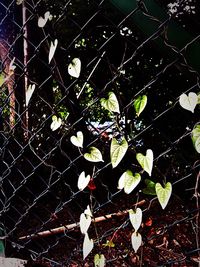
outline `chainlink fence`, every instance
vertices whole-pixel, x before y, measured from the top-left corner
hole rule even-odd
[[[1,62],[0,81],[0,151],[1,155],[0,172],[0,189],[1,255],[8,257],[14,257],[28,260],[27,266],[33,266],[37,263],[46,266],[94,266],[94,255],[103,254],[106,259],[106,266],[199,266],[199,153],[192,144],[191,133],[193,129],[199,122],[199,105],[189,100],[189,111],[178,103],[180,95],[190,93],[199,94],[200,48],[200,24],[199,20],[200,8],[198,1],[167,1],[154,0],[132,1],[64,0],[58,1],[36,0],[0,0],[0,58]],[[84,235],[80,231],[79,223],[81,215],[89,205],[92,215],[92,222],[88,231],[89,238],[93,239],[95,246],[83,261],[83,247]],[[138,231],[142,238],[142,244],[136,254],[131,243],[133,228],[129,219],[128,211],[137,207],[142,209],[142,223]],[[119,188],[118,180],[126,170],[141,174],[142,180],[129,195]],[[128,143],[128,150],[116,168],[112,167],[110,153],[111,140],[115,139],[120,143],[124,137]],[[155,194],[154,183],[168,183],[172,183],[172,194],[166,209],[162,209]],[[147,149],[151,149],[154,155],[153,168],[151,178],[141,167],[136,158],[137,153],[146,154]],[[139,96],[147,96],[147,104],[141,114],[137,114],[133,104]],[[78,181],[83,170],[85,174],[85,189],[78,188]],[[94,156],[91,147],[99,150],[103,159],[98,162],[99,155]],[[81,138],[77,138],[77,131],[83,133],[83,147]],[[153,182],[150,187],[147,178]],[[75,145],[70,140],[73,135]],[[119,111],[115,108],[119,103]]]

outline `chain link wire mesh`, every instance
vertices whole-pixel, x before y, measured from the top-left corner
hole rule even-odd
[[[191,92],[199,93],[200,48],[199,15],[199,3],[195,1],[123,1],[82,1],[78,0],[48,1],[42,0],[0,1],[0,52],[1,66],[0,117],[1,177],[0,204],[1,240],[5,244],[7,256],[36,261],[51,266],[93,266],[93,258],[96,253],[104,253],[108,266],[197,266],[199,252],[199,207],[198,203],[199,157],[192,144],[190,135],[193,128],[199,121],[199,107],[192,113],[183,109],[178,102],[180,94]],[[118,181],[122,173],[128,169],[137,172],[141,171],[135,156],[139,152],[144,153],[149,147],[154,151],[154,166],[151,179],[155,182],[170,181],[173,186],[173,194],[166,209],[162,211],[155,196],[145,195],[142,190],[145,186],[144,180],[150,177],[142,172],[142,183],[129,195],[117,189]],[[83,236],[79,230],[80,215],[86,208],[89,204],[94,217],[101,219],[90,227],[89,236],[94,239],[95,247],[85,261],[82,260]],[[136,256],[132,248],[130,238],[133,231],[126,211],[140,205],[143,212],[143,223],[140,232],[144,241]],[[119,139],[124,135],[129,145],[128,152],[117,168],[113,169],[110,160],[110,143],[113,136]],[[120,114],[108,112],[101,105],[101,99],[106,98],[109,92],[115,92],[120,106]],[[91,163],[82,156],[91,147],[97,147],[103,155],[103,162]],[[136,116],[133,104],[138,95],[147,95],[148,101],[146,108],[140,116]],[[68,66],[75,57],[81,59],[81,72],[78,78],[68,75]],[[84,136],[84,149],[78,149],[70,142],[70,137],[81,130]],[[78,178],[82,171],[91,176],[89,186],[81,192],[77,186]],[[44,27],[38,27],[38,21],[48,10],[51,15]],[[54,56],[49,64],[48,59],[51,43],[55,44],[57,38],[58,43]],[[55,132],[51,128],[53,120],[59,119],[62,123]]]

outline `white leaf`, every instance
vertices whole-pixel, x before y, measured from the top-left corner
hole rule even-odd
[[[68,72],[70,76],[77,78],[80,76],[81,68],[81,62],[79,58],[74,58],[70,64],[68,66]]]
[[[148,149],[146,153],[146,156],[144,156],[144,155],[140,153],[136,154],[136,158],[139,163],[144,170],[145,171],[149,174],[150,177],[151,175],[151,174],[153,166],[153,151],[150,149]]]
[[[135,175],[133,175],[133,173],[129,170],[127,170],[127,171],[123,173],[118,182],[118,189],[124,189],[124,191],[126,194],[130,194],[139,183],[141,179],[141,177],[139,173],[135,173]]]
[[[83,145],[83,133],[80,131],[78,131],[77,134],[77,136],[71,136],[70,140],[73,145],[79,147],[81,147],[82,149]]]
[[[172,186],[170,182],[167,182],[164,188],[162,186],[160,183],[156,183],[155,188],[158,199],[159,202],[162,207],[162,209],[166,209],[165,208],[167,205],[169,200],[172,193]]]
[[[58,117],[54,115],[53,117],[52,115],[52,122],[50,126],[51,130],[54,131],[56,130],[61,126],[62,122],[61,118],[56,118]]]
[[[78,182],[78,187],[80,191],[81,189],[81,191],[85,189],[89,183],[90,179],[90,175],[85,176],[85,172],[84,171],[79,175]]]
[[[31,98],[36,86],[35,84],[30,84],[28,87],[27,91],[26,92],[26,107],[27,107]]]
[[[133,249],[134,249],[134,250],[136,254],[139,248],[142,244],[142,238],[140,234],[141,233],[139,233],[135,231],[132,235],[131,237],[131,241]]]
[[[198,102],[198,97],[196,93],[192,92],[191,91],[188,95],[187,97],[187,95],[183,93],[180,97],[179,100],[180,105],[185,109],[191,111],[193,114],[194,112],[194,110]]]
[[[58,44],[58,40],[56,38],[53,43],[52,41],[51,41],[49,53],[49,63],[50,63],[54,55]]]
[[[92,250],[94,246],[94,243],[92,239],[89,239],[89,237],[87,233],[86,233],[84,238],[83,247],[83,260],[85,259]]]
[[[47,11],[44,15],[44,19],[43,17],[39,17],[38,22],[38,27],[39,27],[43,28],[46,24],[50,17],[51,16],[49,11]]]
[[[88,204],[86,211],[85,209],[84,214],[89,216],[92,217],[92,213],[89,205]]]
[[[129,210],[129,218],[134,229],[135,229],[136,233],[139,228],[142,222],[142,210],[139,208],[137,208],[136,211],[131,210],[133,209]]]
[[[105,257],[103,254],[96,254],[94,257],[94,266],[97,267],[104,267],[106,262]]]
[[[83,213],[80,215],[80,230],[82,234],[86,234],[88,230],[92,220],[90,216]]]

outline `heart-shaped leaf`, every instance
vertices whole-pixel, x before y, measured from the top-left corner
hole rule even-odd
[[[30,84],[28,87],[27,91],[26,92],[26,106],[28,106],[30,100],[35,89],[36,85],[34,84]]]
[[[103,107],[111,112],[113,112],[120,113],[119,106],[119,104],[116,96],[113,92],[109,92],[108,95],[108,99],[103,98],[100,100],[102,107]]]
[[[43,17],[39,17],[38,22],[38,27],[39,27],[43,28],[46,24],[50,17],[51,16],[49,11],[47,11],[44,15],[44,19]]]
[[[142,238],[140,234],[141,233],[135,232],[134,232],[131,237],[131,241],[133,249],[134,249],[134,250],[136,254],[139,248],[142,244]]]
[[[146,189],[145,187],[142,191],[144,194],[151,195],[156,195],[155,187],[155,183],[152,181],[148,179],[144,179],[146,180],[144,181],[146,185]]]
[[[167,205],[171,195],[172,191],[172,186],[170,182],[168,182],[168,184],[167,182],[165,186],[164,189],[160,183],[156,183],[156,184],[155,188],[158,199],[159,202],[162,207],[162,210],[163,208],[164,210]]]
[[[89,239],[89,237],[87,233],[86,233],[84,238],[83,247],[83,260],[87,257],[92,250],[94,246],[94,243],[92,239]]]
[[[84,154],[84,158],[89,161],[92,162],[98,162],[103,161],[102,155],[100,151],[101,150],[99,150],[95,147],[90,147],[89,150],[89,152]]]
[[[81,191],[85,189],[86,188],[90,181],[90,175],[85,176],[85,172],[84,171],[79,175],[78,182],[78,187],[80,191],[81,189]]]
[[[141,179],[141,177],[139,173],[136,173],[133,177],[133,173],[129,170],[127,170],[127,171],[123,173],[118,182],[118,189],[124,189],[124,191],[126,194],[130,194],[139,183]]]
[[[191,134],[193,144],[197,152],[200,153],[200,124],[199,124],[197,125],[196,125],[192,131],[192,136]]]
[[[134,106],[136,113],[137,116],[139,116],[145,108],[145,107],[147,103],[147,96],[145,95],[141,96],[137,96],[139,97],[134,101]]]
[[[136,156],[136,158],[139,164],[140,164],[144,171],[146,171],[149,175],[150,177],[151,175],[151,174],[153,166],[153,151],[150,149],[148,149],[146,153],[146,155],[145,157],[142,153],[138,153]]]
[[[71,136],[70,140],[73,145],[79,147],[81,147],[82,149],[83,145],[83,133],[80,131],[78,131],[77,134],[77,136]]]
[[[139,208],[138,207],[135,211],[131,209],[130,211],[129,209],[129,218],[133,227],[135,229],[136,233],[139,228],[142,222],[142,210]]]
[[[18,5],[22,4],[24,0],[16,0],[16,4]]]
[[[53,115],[52,118],[52,122],[50,126],[51,130],[54,131],[56,130],[61,126],[62,122],[61,118],[57,118],[57,116]]]
[[[97,267],[104,267],[106,262],[105,257],[103,254],[96,254],[94,257],[94,266]]]
[[[58,40],[56,38],[53,43],[52,41],[51,41],[49,53],[49,63],[50,63],[54,55],[58,44]]]
[[[88,230],[92,220],[90,216],[85,214],[86,213],[82,213],[80,216],[80,230],[82,234],[86,234]]]
[[[74,58],[70,64],[68,66],[68,72],[70,76],[77,78],[80,76],[81,68],[81,62],[79,58]]]
[[[198,97],[196,93],[192,92],[191,91],[188,95],[188,96],[184,93],[180,96],[179,101],[179,102],[181,106],[182,107],[187,110],[192,111],[190,112],[194,113],[194,110],[198,102]]]
[[[110,154],[112,166],[114,168],[118,165],[123,158],[126,153],[126,152],[128,148],[128,144],[125,138],[123,136],[123,138],[120,144],[118,143],[117,139],[113,138],[112,138],[110,150]]]
[[[89,216],[92,217],[92,213],[89,205],[88,205],[84,212],[84,214]]]

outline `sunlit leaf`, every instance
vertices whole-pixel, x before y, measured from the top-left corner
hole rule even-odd
[[[104,267],[106,263],[105,256],[102,254],[96,254],[94,257],[94,266],[97,267]]]
[[[146,185],[146,188],[145,188],[141,191],[145,194],[152,195],[156,195],[155,187],[155,183],[152,181],[148,179],[144,179],[146,180],[144,181]]]
[[[139,228],[142,222],[142,210],[139,208],[138,207],[135,211],[131,209],[130,211],[129,209],[129,218],[132,225],[135,231],[136,231],[136,233]]]
[[[3,267],[23,267],[27,266],[27,260],[24,260],[16,258],[8,258],[0,257],[0,266]]]
[[[120,113],[119,106],[119,104],[116,96],[113,92],[109,92],[108,95],[108,99],[103,98],[100,100],[102,107],[103,107],[111,112],[113,112]]]
[[[85,189],[86,188],[90,181],[90,175],[85,176],[85,172],[84,171],[79,175],[78,182],[78,187],[80,191],[81,189],[81,191]]]
[[[53,43],[52,41],[51,41],[49,53],[49,63],[50,63],[54,55],[58,44],[58,40],[56,38]]]
[[[92,213],[89,205],[88,205],[84,212],[84,214],[89,216],[92,217]]]
[[[70,64],[68,66],[68,72],[70,76],[77,78],[80,76],[81,68],[81,62],[79,58],[74,58]]]
[[[102,155],[100,151],[101,150],[99,150],[95,147],[90,147],[89,150],[89,152],[84,154],[84,158],[89,161],[94,162],[99,162],[103,161]]]
[[[197,125],[196,125],[192,131],[192,136],[191,134],[193,144],[197,152],[200,153],[200,124],[199,124]]]
[[[123,137],[122,141],[120,143],[116,140],[118,139],[112,138],[110,150],[110,154],[112,166],[114,168],[118,165],[123,158],[126,153],[126,152],[128,148],[128,144],[125,138]]]
[[[102,244],[103,248],[104,247],[114,248],[115,246],[114,242],[111,240],[113,239],[109,240],[106,240],[106,243]]]
[[[184,93],[180,96],[179,101],[179,102],[181,106],[182,107],[187,110],[192,111],[190,112],[194,113],[194,110],[198,102],[198,97],[196,93],[192,92],[191,91],[188,95],[188,96]]]
[[[56,130],[61,126],[62,122],[61,118],[56,117],[58,116],[53,115],[52,118],[52,122],[50,126],[51,130],[54,131]]]
[[[135,232],[132,233],[131,240],[132,246],[135,252],[136,254],[139,248],[142,244],[142,236],[139,234],[141,233],[139,233],[135,231]]]
[[[89,215],[87,215],[84,213],[83,212],[80,216],[80,230],[82,234],[86,234],[88,230],[91,223],[92,219]]]
[[[5,77],[3,73],[1,73],[0,76],[0,86],[2,86],[3,85],[5,81]]]
[[[26,106],[28,106],[30,100],[35,89],[36,85],[34,84],[30,84],[27,89],[26,94]]]
[[[136,154],[136,158],[139,163],[145,172],[146,171],[149,175],[150,177],[151,175],[151,174],[153,166],[153,151],[150,149],[148,149],[146,153],[146,156],[145,156],[141,153]]]
[[[84,238],[83,247],[83,260],[87,257],[92,250],[94,246],[94,243],[92,239],[89,239],[89,237],[87,233],[86,233]]]
[[[137,116],[139,116],[145,108],[147,103],[147,96],[145,95],[141,95],[143,96],[138,96],[136,100],[134,102],[134,106]]]
[[[80,131],[78,131],[76,136],[71,136],[70,140],[73,145],[79,147],[81,147],[82,149],[83,145],[83,133]]]
[[[135,175],[133,175],[133,173],[129,170],[128,170],[122,174],[118,182],[118,189],[124,189],[124,191],[126,194],[130,194],[139,183],[141,179],[141,177],[139,173],[135,173]]]
[[[38,20],[38,27],[44,28],[43,27],[45,26],[51,15],[49,11],[48,11],[44,14],[44,18],[40,16]]]
[[[156,184],[155,188],[158,199],[159,202],[162,207],[162,210],[163,208],[164,210],[167,205],[171,195],[172,191],[172,186],[170,182],[168,182],[163,188],[162,185],[160,183],[156,183]]]
[[[23,3],[25,1],[23,0],[16,0],[16,4],[19,5]]]

